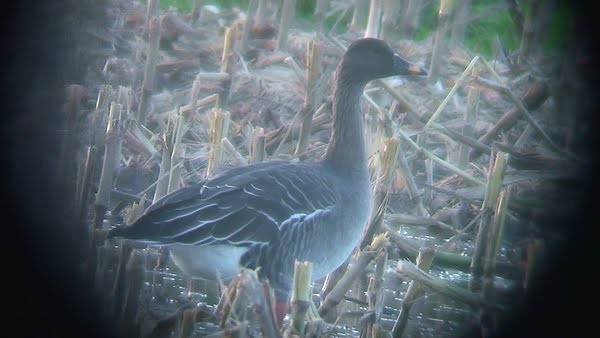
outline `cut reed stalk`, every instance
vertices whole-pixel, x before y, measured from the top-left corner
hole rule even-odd
[[[282,51],[287,49],[288,36],[288,32],[293,20],[296,4],[296,0],[284,0],[281,12],[281,18],[279,26],[279,32],[276,45],[276,50]]]
[[[479,86],[470,86],[467,98],[467,106],[465,111],[464,120],[465,123],[462,129],[462,135],[468,138],[473,138],[473,131],[475,123],[479,104],[480,90]],[[469,161],[470,148],[465,143],[461,143],[459,150],[458,161],[458,167],[463,170],[466,169]],[[479,76],[479,68],[474,66],[471,76],[475,77]]]
[[[398,155],[397,159],[398,163],[398,166],[402,172],[411,200],[415,203],[417,207],[417,211],[420,216],[429,217],[429,213],[425,207],[415,180],[413,176],[404,151],[400,145],[398,147]]]
[[[115,161],[119,152],[118,147],[119,143],[118,139],[120,134],[119,130],[121,126],[121,105],[113,102],[110,109],[106,132],[106,139],[104,155],[100,180],[98,190],[96,194],[95,207],[94,228],[98,229],[102,227],[102,223],[104,216],[110,205],[110,194],[113,184],[114,171],[119,163]]]
[[[424,6],[423,1],[419,0],[408,0],[408,3],[404,6],[407,6],[402,16],[400,30],[403,37],[407,38],[411,38],[416,30],[419,26],[421,12]]]
[[[364,37],[371,37],[378,38],[380,30],[381,25],[382,9],[382,0],[370,0],[370,5],[367,25]]]
[[[232,81],[232,75],[236,60],[235,43],[237,32],[237,25],[232,25],[226,29],[224,38],[220,72],[229,75],[229,79],[224,82],[223,86],[223,90],[218,95],[217,100],[215,106],[217,108],[224,108],[226,104],[227,99],[230,93],[230,89]]]
[[[447,230],[454,232],[452,227],[451,227],[445,223],[438,220],[433,217],[429,217],[417,216],[406,214],[395,213],[386,215],[386,220],[393,225],[394,224],[417,225],[435,226],[442,229]]]
[[[453,140],[464,145],[474,148],[475,151],[480,152],[491,153],[491,147],[483,143],[472,137],[469,137],[444,126],[440,125],[437,123],[432,123],[432,128],[440,132],[449,137]]]
[[[132,94],[132,90],[130,87],[120,86],[119,87],[117,97],[117,102],[122,105],[122,107],[123,113],[125,118],[124,119],[125,122],[129,121],[133,102]]]
[[[329,0],[316,0],[316,2],[314,12],[314,17],[317,25],[316,29],[317,33],[322,33],[324,28],[324,24],[326,15],[326,12],[329,6]]]
[[[185,119],[180,110],[175,119],[175,124],[174,141],[172,147],[171,157],[170,162],[170,172],[167,191],[169,193],[179,189],[181,180],[181,171],[182,169],[180,164],[181,158],[183,155],[184,149],[182,145],[182,141]]]
[[[245,22],[244,22],[242,34],[240,44],[240,48],[239,53],[245,53],[248,47],[248,40],[252,29],[254,25],[254,20],[255,14],[257,10],[259,0],[249,0],[247,13]]]
[[[192,88],[190,94],[190,101],[188,105],[189,110],[184,110],[180,107],[178,108],[183,115],[184,116],[184,120],[186,124],[193,119],[196,112],[197,106],[198,97],[200,93],[200,88],[201,84],[200,80],[197,75],[193,82]]]
[[[433,276],[420,269],[412,263],[404,260],[399,260],[396,272],[403,278],[408,278],[418,282],[423,286],[434,291],[466,304],[476,309],[478,309],[485,304],[485,300],[478,294],[457,286],[449,282]],[[500,307],[496,305],[491,305],[496,309],[500,309]]]
[[[436,156],[424,148],[415,143],[400,127],[397,131],[400,137],[410,145],[420,154],[430,159],[436,163],[439,164],[446,169],[467,180],[478,185],[484,185],[486,183],[474,177],[468,173],[445,161]]]
[[[325,15],[325,21],[326,19],[335,16],[337,17],[335,21],[331,26],[331,28],[327,31],[324,30],[320,33],[318,34],[325,35],[330,35],[335,34],[339,31],[338,27],[347,16],[347,14],[352,8],[352,6],[347,6],[349,7],[345,7],[339,14],[337,11],[331,11]]]
[[[520,63],[524,64],[529,57],[534,53],[535,46],[539,44],[539,41],[534,40],[535,35],[536,21],[538,20],[538,16],[540,12],[540,0],[532,0],[527,2],[527,14],[525,17],[521,38],[521,43],[520,47],[519,60]]]
[[[159,7],[160,0],[148,0],[147,3],[145,22],[145,32],[148,33],[151,29],[151,21],[157,14]]]
[[[256,271],[243,268],[238,275],[239,281],[236,286],[238,288],[232,308],[239,309],[245,311],[248,306],[252,306],[253,312],[257,314],[263,336],[267,338],[273,338],[280,337],[270,304],[270,292],[265,292],[264,284],[260,282]],[[244,314],[238,312],[238,318],[244,318]]]
[[[425,171],[426,185],[430,187],[433,186],[433,163],[431,159],[427,157],[424,161],[425,167]],[[431,189],[427,189],[429,190],[426,190],[424,195],[425,197],[426,203],[430,204],[433,200],[433,190]]]
[[[377,131],[376,140],[381,141],[386,138],[393,137],[393,125],[390,117],[390,113],[382,108],[367,94],[363,92],[363,97],[368,104],[377,112],[378,121],[377,126]],[[397,106],[397,102],[395,101],[391,104],[390,111]],[[379,144],[373,148],[375,152],[382,146]],[[366,128],[367,130],[370,128]]]
[[[422,295],[423,291],[417,281],[413,280],[410,284],[401,303],[399,313],[392,330],[392,337],[397,338],[401,337],[405,329],[408,322],[409,313],[412,306],[416,299]],[[417,267],[425,272],[428,272],[435,255],[435,250],[430,247],[425,247],[420,249],[416,259]]]
[[[267,5],[268,0],[259,0],[258,6],[256,11],[255,20],[257,26],[260,26],[265,24],[266,23]]]
[[[307,78],[302,70],[298,65],[294,58],[290,56],[288,56],[282,61],[286,64],[291,67],[292,70],[298,79],[299,80],[303,82],[307,82]]]
[[[150,139],[151,138],[150,134],[148,137],[142,130],[145,128],[140,128],[140,125],[131,124],[125,135],[125,138],[128,138],[128,141],[136,143],[136,149],[139,149],[140,152],[145,152],[150,157],[159,157],[158,151]]]
[[[496,258],[498,250],[500,246],[501,238],[508,208],[511,186],[506,187],[500,193],[493,218],[487,241],[483,270],[482,295],[489,305],[496,303],[494,281],[496,267]],[[480,320],[482,329],[487,332],[494,332],[496,320],[496,313],[493,308],[484,305],[480,312]]]
[[[366,27],[367,18],[369,13],[368,8],[370,0],[354,0],[353,3],[354,10],[352,20],[350,25],[350,29],[356,32],[362,31],[363,27]]]
[[[329,293],[343,276],[348,266],[349,260],[348,258],[343,264],[332,272],[327,275],[325,280],[323,283],[322,288],[319,295],[321,300],[325,299]]]
[[[229,283],[227,288],[223,296],[223,301],[220,301],[217,307],[217,311],[222,310],[223,315],[221,318],[219,325],[221,328],[225,328],[228,319],[232,311],[233,303],[237,296],[238,287],[239,281],[239,274],[233,278],[231,282]]]
[[[132,206],[128,213],[127,213],[125,221],[126,221],[126,224],[132,224],[144,213],[146,200],[146,194],[143,194],[139,202],[133,202]]]
[[[381,248],[387,245],[388,241],[385,234],[381,234],[374,237],[371,245],[359,252],[358,257],[354,259],[350,267],[346,271],[343,276],[329,293],[317,311],[321,317],[326,317],[344,298],[345,293],[349,290],[354,280],[359,277],[366,267],[377,255],[377,251]]]
[[[260,127],[254,127],[252,135],[252,146],[250,154],[251,156],[251,162],[255,163],[264,161],[266,156],[265,147],[266,146],[265,139],[264,128]]]
[[[368,226],[363,237],[361,248],[367,247],[371,242],[374,236],[381,231],[383,220],[387,206],[389,189],[392,184],[394,176],[399,143],[399,140],[392,138],[388,138],[382,143],[384,144],[381,156],[381,159],[375,186],[375,190],[373,200],[373,208]]]
[[[525,128],[521,134],[517,139],[514,144],[514,148],[519,148],[523,146],[529,139],[533,130],[533,128],[528,124]]]
[[[472,0],[463,0],[459,2],[458,7],[455,12],[452,24],[450,42],[452,46],[463,45],[465,38],[465,34],[467,26],[471,18],[469,16],[472,12],[470,8]]]
[[[286,331],[290,334],[295,333],[303,336],[306,322],[308,315],[308,311],[310,307],[311,298],[312,262],[302,262],[296,261],[294,267],[293,288],[291,300],[291,324]]]
[[[300,157],[301,160],[306,158],[303,154],[307,148],[311,130],[313,116],[315,112],[317,86],[316,86],[320,71],[320,46],[316,40],[312,40],[308,43],[307,50],[307,76],[305,100],[302,112],[303,117],[299,137],[295,154]]]
[[[197,109],[208,106],[214,103],[215,105],[218,98],[218,94],[212,94],[196,101],[194,108],[190,104],[180,107],[179,110],[184,114],[191,117],[194,112],[191,108]],[[209,75],[203,73],[199,73],[196,78],[200,79],[200,80],[212,77],[213,74],[215,75],[216,80],[220,80],[227,81],[229,78],[229,74],[213,73]],[[174,109],[163,114],[167,115],[172,115],[178,112]]]
[[[484,262],[491,263],[488,267],[487,263],[484,268],[484,275],[489,268],[493,272],[496,266],[496,256],[501,245],[501,241],[509,203],[512,189],[512,186],[508,186],[503,188],[499,195],[498,202],[496,207],[489,238],[488,241],[487,253],[486,254],[488,258]]]
[[[227,136],[230,119],[230,114],[228,111],[221,109],[214,109],[209,116],[211,146],[209,156],[206,174],[206,177],[211,177],[217,168],[221,163],[223,154],[222,139]]]
[[[161,198],[168,193],[169,180],[169,176],[171,165],[172,146],[170,142],[172,138],[174,127],[173,119],[169,119],[167,125],[167,130],[163,137],[163,150],[159,172],[158,178],[156,184],[155,193],[153,199],[153,203],[157,202]]]
[[[204,0],[193,0],[192,4],[191,17],[190,22],[193,24],[197,21],[200,16],[200,13],[202,9]]]
[[[465,272],[469,271],[472,259],[471,257],[449,252],[441,251],[437,250],[435,256],[434,261],[435,265],[446,268],[459,270]],[[417,244],[401,236],[394,230],[386,226],[385,229],[391,242],[410,258],[414,260],[417,256],[419,248]],[[499,272],[506,273],[513,273],[515,269],[514,265],[504,262],[497,262],[496,266]]]
[[[221,144],[223,148],[227,153],[233,157],[232,164],[235,165],[241,166],[242,165],[247,165],[248,163],[246,159],[244,158],[227,137],[225,137],[221,140]]]
[[[450,101],[450,100],[456,92],[460,86],[462,86],[466,77],[471,74],[472,70],[480,59],[480,58],[477,54],[471,61],[456,81],[454,85],[449,92],[442,102],[434,112],[424,127],[428,127],[432,125],[446,106]]]
[[[96,163],[96,156],[97,150],[96,146],[88,146],[86,154],[86,158],[83,167],[78,192],[78,213],[77,220],[82,223],[84,229],[88,229],[85,225],[88,214],[88,206],[90,194],[92,173],[94,172]]]
[[[278,325],[276,322],[276,318],[275,305],[273,304],[274,298],[273,291],[270,286],[268,280],[262,280],[262,295],[265,302],[265,309],[267,310],[261,313],[261,326],[263,333],[268,337],[279,337]]]
[[[397,101],[400,109],[409,113],[416,114],[417,110],[409,103],[407,99],[404,95],[387,84],[387,82],[381,79],[377,79],[371,82],[375,83],[374,84],[385,90]]]
[[[438,26],[435,34],[430,66],[428,73],[428,82],[433,83],[437,82],[439,75],[440,64],[446,48],[446,34],[448,29],[449,19],[449,15],[451,11],[452,1],[448,0],[441,0],[438,15]]]
[[[402,3],[396,0],[384,0],[383,5],[384,10],[383,11],[382,23],[383,29],[381,34],[382,38],[388,40],[392,40],[397,34],[397,30],[399,27],[399,23],[400,11]]]
[[[474,292],[481,291],[481,286],[483,271],[483,264],[485,260],[486,247],[490,244],[487,242],[489,235],[492,221],[500,193],[505,172],[508,155],[502,152],[497,152],[494,158],[492,169],[489,174],[485,198],[482,207],[482,216],[480,220],[479,227],[475,244],[470,268],[471,278],[469,285],[469,289]]]
[[[274,156],[280,153],[282,148],[289,138],[293,131],[296,131],[297,124],[301,117],[302,113],[302,111],[298,111],[294,116],[291,121],[287,127],[288,128],[282,128],[283,132],[284,130],[283,136],[276,138],[280,142],[279,143],[276,148],[273,152],[273,156]],[[267,144],[267,148],[271,148],[270,144]]]
[[[117,101],[121,106],[121,128],[119,129],[118,146],[119,151],[115,154],[116,158],[115,160],[118,164],[122,156],[121,152],[123,141],[125,137],[126,132],[130,126],[130,121],[132,120],[131,111],[133,103],[132,91],[131,87],[119,86],[117,97]]]
[[[146,49],[146,62],[144,70],[144,79],[143,79],[141,95],[136,118],[138,124],[145,124],[145,121],[151,95],[152,95],[156,70],[155,66],[157,62],[160,36],[160,25],[159,18],[155,17],[150,20],[149,33],[149,40]]]
[[[362,331],[361,336],[370,337],[385,337],[386,332],[382,327],[380,322],[381,314],[383,313],[384,303],[384,295],[383,280],[388,258],[387,250],[383,247],[379,251],[377,256],[374,260],[375,270],[374,274],[369,278],[369,282],[366,294],[367,294],[368,310],[369,312],[373,313],[369,321]]]
[[[104,125],[104,120],[109,114],[109,105],[113,96],[112,91],[112,87],[109,85],[101,85],[99,90],[94,112],[92,117],[91,126],[95,126]],[[90,135],[89,142],[90,145],[99,147],[103,142],[101,133],[96,132],[96,128],[95,127]]]

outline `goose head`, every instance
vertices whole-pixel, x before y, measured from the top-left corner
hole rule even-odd
[[[421,67],[405,59],[393,51],[386,41],[374,38],[364,38],[355,41],[349,46],[338,67],[338,76],[343,77],[351,77],[353,82],[358,82],[365,83],[375,79],[388,77],[398,75],[427,75],[426,71]]]

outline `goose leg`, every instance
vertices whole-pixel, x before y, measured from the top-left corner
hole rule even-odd
[[[289,307],[289,302],[287,301],[283,301],[277,300],[275,304],[275,311],[277,323],[277,324],[280,329],[283,325],[283,321],[288,311]]]

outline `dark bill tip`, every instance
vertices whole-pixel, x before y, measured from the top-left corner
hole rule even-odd
[[[422,67],[418,66],[418,65],[407,60],[395,53],[394,58],[394,64],[395,72],[400,75],[427,75],[427,71]]]

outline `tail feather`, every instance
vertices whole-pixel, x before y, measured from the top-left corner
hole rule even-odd
[[[110,230],[109,231],[107,237],[107,238],[111,238],[118,237],[128,238],[129,226],[120,226],[122,227],[117,227]]]
[[[144,243],[153,244],[169,244],[164,241],[164,239],[152,233],[152,229],[148,229],[149,227],[142,224],[135,223],[127,226],[122,226],[111,229],[108,233],[107,238],[123,238],[133,240]]]

